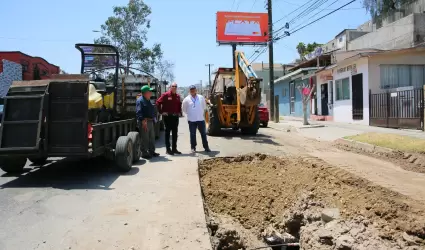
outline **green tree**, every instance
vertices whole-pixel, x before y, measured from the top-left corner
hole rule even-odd
[[[409,3],[416,1],[414,0],[363,0],[363,5],[370,14],[372,18],[382,17],[386,17],[389,14],[397,10],[401,9],[401,5]]]
[[[145,4],[143,0],[130,0],[126,6],[117,6],[113,7],[113,16],[109,17],[101,27],[102,36],[94,41],[96,43],[113,45],[117,47],[120,53],[120,58],[121,64],[124,69],[126,74],[130,74],[130,68],[138,68],[149,73],[153,73],[157,62],[162,58],[162,52],[160,44],[154,44],[152,48],[147,48],[146,46],[148,29],[150,28],[150,21],[148,18],[151,13],[151,8]]]
[[[304,60],[304,56],[315,51],[316,48],[321,46],[323,45],[315,42],[306,44],[300,42],[297,46],[296,48],[298,53],[300,56],[301,60]]]
[[[174,66],[175,66],[173,62],[166,60],[161,60],[157,62],[156,69],[158,77],[160,81],[167,81],[172,82],[174,79]]]
[[[299,42],[296,48],[301,60],[303,60],[304,54],[305,56],[306,49],[306,45],[304,43],[300,42]]]

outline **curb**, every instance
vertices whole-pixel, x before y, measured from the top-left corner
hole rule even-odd
[[[399,151],[383,147],[377,146],[370,144],[356,141],[348,139],[342,138],[341,138],[334,141],[338,144],[350,147],[364,151],[372,153],[384,153],[382,154],[395,153]]]

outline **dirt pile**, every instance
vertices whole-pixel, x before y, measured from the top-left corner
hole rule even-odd
[[[294,238],[300,241],[301,249],[425,249],[425,204],[378,186],[373,185],[365,180],[354,176],[338,168],[328,166],[320,159],[295,157],[278,158],[261,154],[224,158],[207,159],[200,162],[200,178],[208,215],[216,221],[212,228],[217,228],[214,237],[222,225],[219,220],[224,217],[231,217],[234,222],[227,221],[223,230],[233,224],[233,236],[220,238],[239,238],[230,242],[239,242],[238,248],[219,248],[216,244],[216,249],[248,249],[260,246],[258,242],[244,240],[249,233],[260,241],[274,234],[289,241]]]
[[[363,154],[378,158],[385,160],[389,160],[394,163],[406,170],[421,173],[425,173],[425,153],[403,152],[403,151],[387,149],[385,148],[381,149],[377,149],[371,145],[367,145],[363,146],[362,143],[352,143],[342,140],[337,140],[334,144],[335,147],[346,151],[351,152]]]

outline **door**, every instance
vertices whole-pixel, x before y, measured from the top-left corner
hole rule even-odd
[[[353,120],[363,120],[363,76],[362,74],[352,75],[352,116]]]
[[[321,111],[322,109],[321,115],[325,116],[329,115],[328,104],[328,84],[326,83],[321,85]]]
[[[290,113],[295,113],[295,83],[293,82],[291,82],[290,85]]]

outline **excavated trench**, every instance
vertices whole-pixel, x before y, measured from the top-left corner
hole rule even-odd
[[[208,159],[199,161],[199,172],[208,226],[210,232],[212,245],[214,250],[259,249],[282,249],[281,245],[288,245],[287,249],[425,249],[425,204],[371,183],[333,166],[329,166],[319,159],[294,156],[279,158],[262,154]]]

